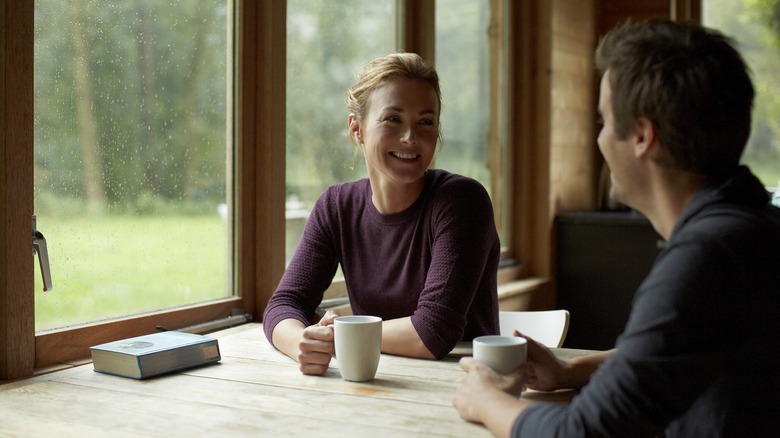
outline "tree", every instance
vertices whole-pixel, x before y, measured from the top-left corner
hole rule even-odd
[[[84,2],[80,0],[39,0],[36,6],[35,90],[36,184],[37,197],[45,199],[72,199],[87,203],[91,210],[136,211],[140,205],[190,201],[224,202],[227,184],[226,159],[227,27],[227,1],[173,1]],[[37,208],[45,208],[45,202],[37,202]]]

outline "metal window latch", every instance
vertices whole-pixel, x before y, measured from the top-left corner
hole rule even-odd
[[[33,248],[32,250],[33,256],[38,255],[41,271],[43,283],[43,290],[48,291],[52,290],[52,284],[49,260],[46,241],[42,233],[37,230],[36,220],[36,216],[32,215],[32,242]]]

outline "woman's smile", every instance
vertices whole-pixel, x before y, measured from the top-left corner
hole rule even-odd
[[[397,158],[404,160],[413,160],[418,158],[421,156],[418,154],[411,153],[407,153],[392,151],[394,152],[390,152],[391,155]]]

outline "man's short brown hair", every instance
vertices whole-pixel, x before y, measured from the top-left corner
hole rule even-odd
[[[650,20],[636,24],[626,23],[611,31],[600,40],[595,57],[596,66],[603,75],[608,70],[617,135],[624,140],[640,118],[648,118],[655,127],[663,152],[657,161],[666,168],[698,173],[712,177],[729,175],[737,166],[750,134],[751,114],[754,91],[745,62],[736,49],[733,41],[718,31],[691,24],[660,20]]]

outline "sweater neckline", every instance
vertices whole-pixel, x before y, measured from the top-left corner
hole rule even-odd
[[[384,214],[378,211],[372,201],[372,196],[373,192],[371,186],[370,181],[366,178],[365,191],[365,209],[369,216],[384,224],[393,225],[404,224],[416,218],[430,192],[434,174],[429,168],[423,176],[424,180],[424,184],[423,189],[417,199],[406,209],[396,213]]]

